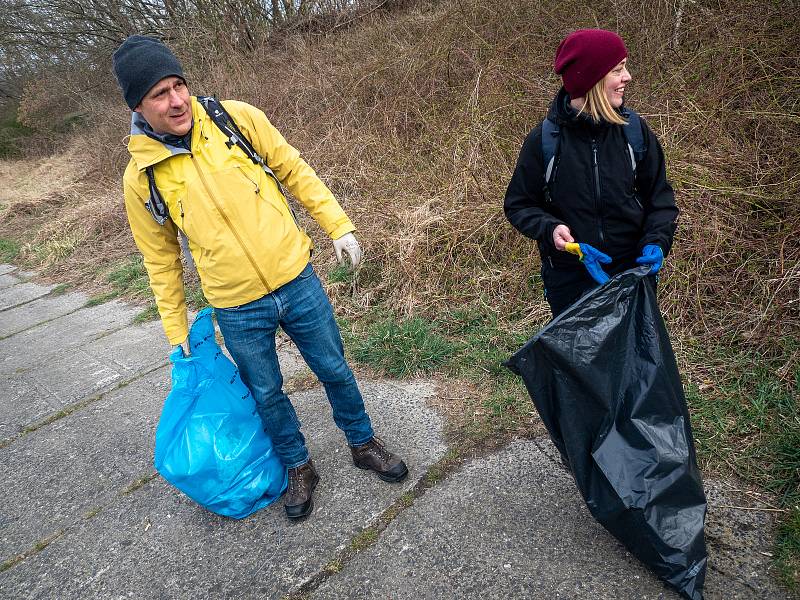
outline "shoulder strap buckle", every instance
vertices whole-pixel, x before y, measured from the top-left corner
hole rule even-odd
[[[212,96],[198,96],[198,99],[215,124],[227,137],[226,146],[231,149],[234,145],[238,146],[253,163],[261,166],[265,173],[275,181],[281,194],[286,198],[286,193],[281,182],[263,158],[255,151],[247,137],[243,135],[239,128],[219,100]]]

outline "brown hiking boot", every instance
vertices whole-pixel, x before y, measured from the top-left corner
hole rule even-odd
[[[285,510],[288,518],[292,519],[296,519],[304,517],[310,514],[313,509],[313,501],[312,494],[319,480],[319,478],[311,460],[297,467],[288,469],[288,485],[284,501]]]
[[[355,466],[362,469],[375,471],[382,480],[392,483],[402,481],[408,473],[407,466],[399,457],[387,450],[380,439],[373,437],[370,441],[361,446],[351,447],[351,452]]]

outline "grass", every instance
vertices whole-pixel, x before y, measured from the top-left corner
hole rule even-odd
[[[726,464],[744,478],[757,483],[774,494],[784,506],[799,499],[800,493],[800,407],[797,402],[800,395],[800,368],[796,368],[792,382],[779,379],[780,366],[746,351],[737,351],[721,347],[708,351],[704,360],[708,364],[720,363],[727,365],[727,376],[702,389],[696,384],[687,385],[687,399],[692,413],[694,434],[699,451],[708,461]],[[703,361],[698,355],[693,361]],[[786,344],[795,344],[787,339]]]
[[[6,238],[0,238],[0,261],[5,262],[10,262],[17,258],[21,250],[21,244],[13,240]]]
[[[117,298],[133,300],[142,300],[146,301],[146,307],[133,318],[134,323],[144,323],[157,319],[159,315],[150,286],[148,275],[141,256],[137,254],[120,260],[114,267],[107,272],[104,277],[113,290],[94,295],[86,303],[87,307],[103,304]],[[184,290],[187,306],[191,310],[199,310],[209,305],[198,282],[191,280],[185,283]]]
[[[147,307],[136,315],[133,320],[134,323],[139,324],[149,322],[155,319],[159,318],[159,313],[157,308],[154,303],[150,303]]]
[[[525,327],[499,323],[496,315],[476,306],[458,309],[437,319],[418,317],[404,319],[388,310],[376,309],[357,321],[338,319],[347,349],[355,360],[390,376],[438,375],[458,381],[459,392],[449,397],[444,408],[452,423],[451,433],[459,438],[469,438],[472,442],[484,443],[495,437],[495,442],[514,434],[524,434],[535,417],[535,410],[519,378],[513,375],[502,363],[524,344],[531,332]]]
[[[335,559],[325,565],[323,569],[325,572],[332,575],[338,573],[342,570],[344,566],[341,560]]]
[[[120,262],[105,276],[118,296],[138,297],[142,298],[151,296],[152,295],[146,270],[144,266],[142,257],[139,255],[127,257]]]
[[[96,306],[110,301],[118,297],[118,294],[115,292],[109,292],[107,293],[98,294],[93,296],[86,302],[85,306],[88,307]]]
[[[350,550],[357,553],[365,549],[374,543],[378,537],[378,532],[376,527],[368,527],[353,538],[350,542],[349,546]]]
[[[418,317],[400,321],[392,317],[385,317],[371,324],[366,336],[352,349],[353,356],[357,361],[373,366],[393,376],[400,377],[432,372],[452,357],[456,351],[456,345],[439,333],[438,324]]]
[[[150,474],[144,475],[140,477],[127,486],[124,490],[120,492],[120,496],[125,496],[131,494],[145,485],[157,477],[159,473],[155,472]]]
[[[59,235],[55,235],[44,241],[26,244],[24,248],[26,253],[34,256],[38,263],[45,265],[57,264],[67,258],[75,252],[84,240],[78,232],[68,231]]]
[[[17,564],[43,550],[52,543],[63,535],[67,531],[62,529],[55,532],[46,538],[38,541],[28,550],[3,562],[0,566],[0,573],[1,573],[11,568]]]
[[[19,122],[15,116],[8,116],[0,122],[0,158],[10,158],[20,154],[25,137],[29,136],[33,131]]]
[[[422,317],[403,318],[390,311],[375,311],[360,321],[358,329],[354,329],[351,322],[343,320],[339,323],[346,332],[353,358],[393,376],[400,377],[441,372],[453,375],[492,375],[502,379],[510,379],[510,372],[501,364],[527,340],[527,332],[511,332],[500,327],[496,315],[480,311],[476,308],[458,310],[433,320]]]
[[[775,548],[775,562],[779,577],[789,589],[796,593],[800,593],[800,506],[794,506],[786,520],[781,525],[778,530]]]
[[[327,280],[330,283],[343,283],[352,281],[353,273],[347,264],[337,264],[328,271]]]
[[[524,389],[500,364],[541,323],[545,312],[533,243],[511,229],[502,216],[501,200],[524,136],[542,118],[559,82],[552,72],[552,54],[566,31],[585,26],[609,27],[622,32],[636,68],[630,98],[662,142],[682,215],[662,286],[662,306],[679,350],[701,461],[724,474],[737,473],[772,491],[788,507],[796,471],[797,432],[790,401],[797,389],[790,379],[800,353],[785,340],[800,331],[797,293],[800,255],[799,156],[796,101],[800,90],[794,46],[797,6],[741,0],[732,9],[708,3],[685,3],[682,21],[673,17],[676,3],[658,2],[643,19],[640,2],[599,0],[591,5],[570,0],[554,4],[462,0],[379,10],[330,35],[285,34],[295,51],[286,56],[269,43],[241,54],[228,44],[221,62],[208,63],[205,53],[188,51],[202,41],[175,37],[174,44],[195,62],[196,86],[263,107],[326,180],[355,224],[368,261],[354,275],[336,267],[327,274],[350,354],[378,370],[399,376],[426,374],[458,379],[442,396],[442,407],[470,437],[530,430],[535,416]],[[114,105],[88,94],[88,127],[77,140],[60,135],[69,147],[81,150],[67,161],[41,162],[39,180],[57,183],[40,188],[19,175],[24,167],[0,165],[6,189],[0,221],[0,256],[21,252],[5,239],[36,240],[42,221],[73,223],[79,201],[58,201],[59,192],[70,189],[69,198],[106,199],[92,204],[90,214],[112,206],[69,258],[60,274],[93,273],[92,264],[139,273],[108,284],[115,296],[149,298],[142,270],[127,262],[134,244],[119,243],[128,225],[116,206],[118,182],[128,154],[116,142],[127,126],[127,114],[118,99]],[[51,102],[53,84],[26,92],[28,105],[55,108],[41,123],[62,118],[63,106]],[[329,244],[310,224],[318,249],[315,264],[331,264]],[[271,86],[252,74],[254,65],[269,65]],[[94,166],[76,181],[68,167],[78,162]],[[58,85],[71,74],[58,72]],[[754,74],[743,85],[740,73]]]
[[[726,344],[692,358],[693,362],[726,365],[725,375],[706,384],[702,390],[695,384],[687,385],[687,399],[692,416],[692,425],[700,459],[711,469],[722,472],[733,471],[744,480],[772,493],[779,507],[789,511],[779,522],[774,554],[774,561],[779,578],[790,589],[800,593],[800,477],[800,368],[795,367],[793,378],[783,377],[781,361],[753,355],[750,351],[737,350]],[[797,340],[784,339],[780,341],[788,352],[796,351]]]
[[[186,284],[185,285],[185,296],[187,305],[190,309],[198,311],[210,305],[209,304],[203,293],[201,286],[195,282],[191,282]]]
[[[800,501],[800,367],[789,382],[783,372],[781,359],[797,351],[797,341],[786,337],[780,342],[785,350],[772,359],[759,355],[728,340],[721,340],[718,346],[689,345],[687,361],[702,366],[717,376],[696,383],[686,380],[685,385],[699,459],[706,469],[717,472],[733,471],[745,480],[772,493],[781,507],[790,510],[790,517],[781,524],[775,554],[779,574],[786,585],[798,587],[797,572],[800,559],[797,507]],[[533,334],[524,326],[500,322],[496,316],[476,306],[458,309],[438,319],[428,320],[421,317],[406,319],[378,307],[358,320],[339,320],[347,346],[353,358],[391,376],[434,374],[452,378],[463,378],[477,384],[478,394],[462,397],[461,413],[454,416],[459,435],[474,442],[531,430],[530,424],[537,420],[535,410],[520,380],[501,364]],[[428,474],[429,483],[435,483],[440,475],[435,467]]]

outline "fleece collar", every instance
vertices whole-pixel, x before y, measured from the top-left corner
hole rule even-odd
[[[148,167],[179,154],[191,154],[191,148],[196,144],[202,119],[207,115],[194,96],[191,97],[193,121],[192,129],[182,138],[171,134],[157,134],[140,113],[133,111],[131,121],[131,131],[128,145],[128,149],[139,170],[143,170]]]

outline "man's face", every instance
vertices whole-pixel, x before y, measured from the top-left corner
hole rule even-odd
[[[149,90],[135,110],[141,114],[150,125],[156,133],[163,134],[167,133],[183,137],[192,127],[192,112],[189,91],[184,81],[176,76],[170,76],[161,80]]]

